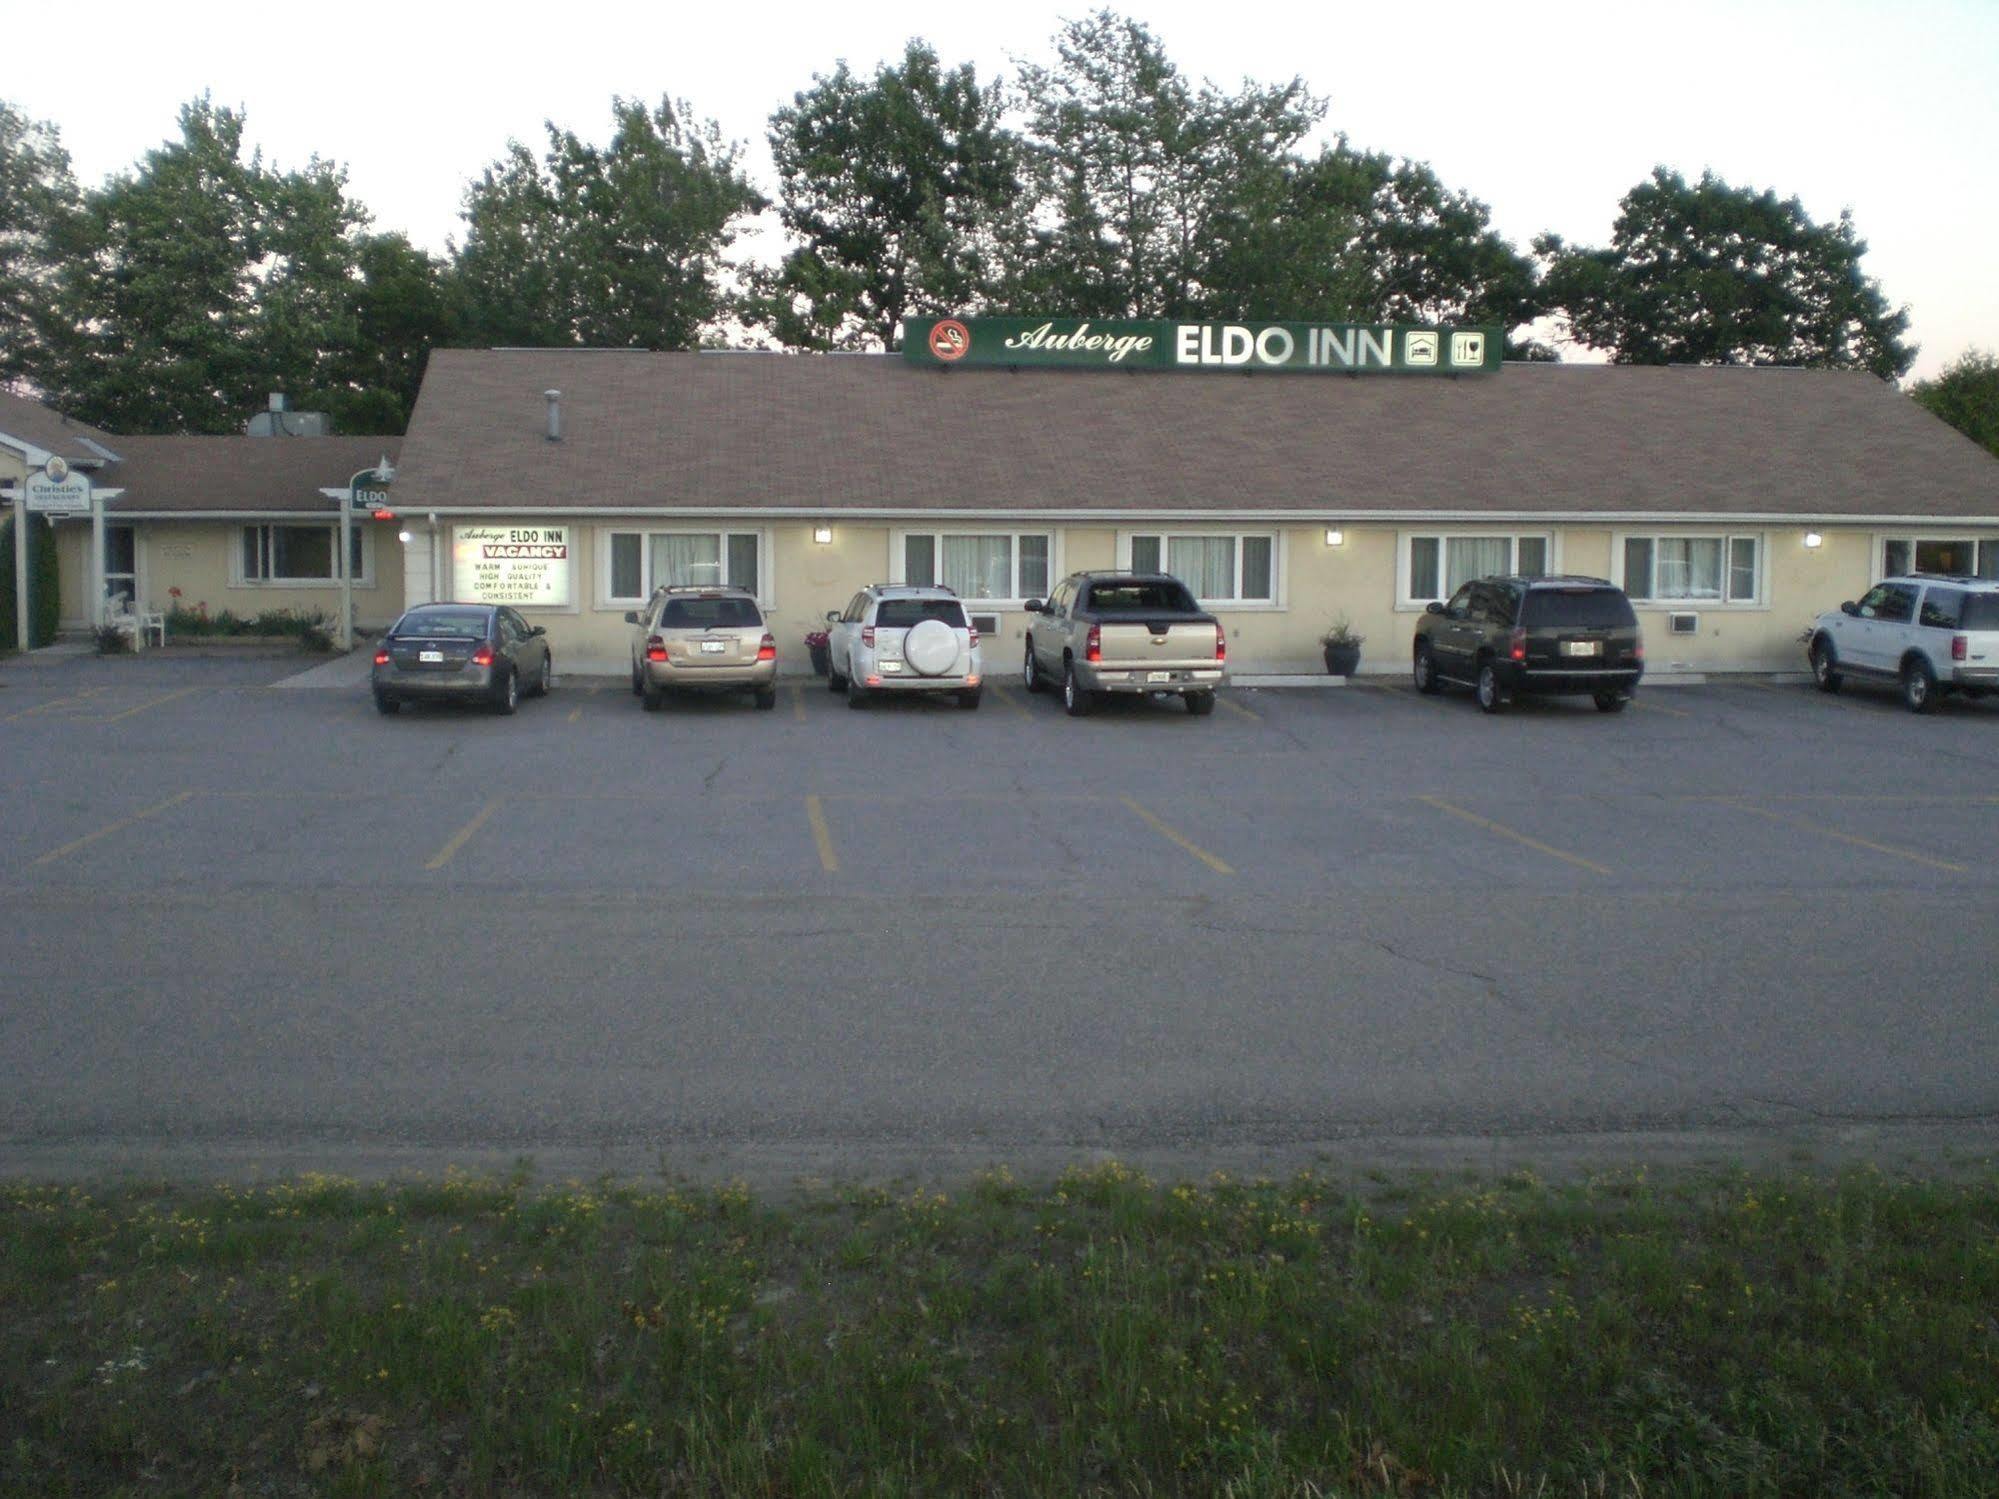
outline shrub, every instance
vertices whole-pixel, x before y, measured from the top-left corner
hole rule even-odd
[[[59,564],[53,527],[30,518],[28,529],[30,553],[30,646],[45,646],[55,639],[60,614]],[[11,515],[0,526],[0,648],[16,648],[17,637],[14,539]]]

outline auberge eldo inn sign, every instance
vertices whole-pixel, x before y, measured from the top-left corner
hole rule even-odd
[[[927,317],[903,320],[903,353],[907,361],[927,366],[1042,367],[1249,372],[1253,371],[1355,374],[1459,375],[1497,372],[1503,358],[1503,330],[1495,327],[1460,328],[1302,322],[1193,322],[1072,319]]]

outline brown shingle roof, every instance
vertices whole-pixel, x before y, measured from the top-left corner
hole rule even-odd
[[[896,358],[618,353],[565,350],[434,351],[404,447],[397,495],[409,507],[538,509],[614,507],[936,510],[976,512],[1242,510],[1316,513],[1423,512],[1999,516],[1999,462],[1885,383],[1860,372],[1513,364],[1491,377],[1457,379],[915,369]],[[562,390],[563,441],[546,441],[543,390]]]
[[[343,487],[357,470],[374,465],[384,454],[394,461],[403,439],[377,436],[281,437],[215,436],[148,436],[118,438],[115,445],[122,461],[98,476],[100,485],[122,487],[124,494],[107,508],[115,512],[332,512],[335,504],[320,493],[322,487]]]
[[[44,451],[57,454],[74,464],[94,465],[105,460],[103,455],[87,444],[93,441],[114,452],[118,451],[118,440],[98,429],[74,420],[34,400],[0,391],[0,440],[11,446],[27,444]]]

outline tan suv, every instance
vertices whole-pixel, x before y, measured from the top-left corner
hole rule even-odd
[[[658,711],[669,691],[690,690],[751,691],[760,710],[775,707],[776,647],[754,596],[747,589],[709,586],[673,586],[657,590],[644,611],[629,611],[624,618],[634,627],[631,645],[631,686],[647,711]]]

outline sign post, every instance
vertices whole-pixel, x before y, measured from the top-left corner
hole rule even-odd
[[[338,565],[341,582],[341,600],[338,641],[343,652],[353,647],[352,542],[353,511],[364,479],[374,478],[385,488],[394,480],[394,468],[385,454],[375,466],[355,471],[342,493],[338,545]]]

